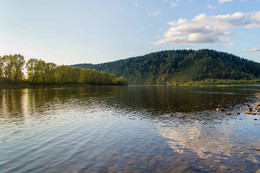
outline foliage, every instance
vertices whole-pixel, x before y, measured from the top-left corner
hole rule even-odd
[[[40,59],[30,59],[26,64],[27,74],[27,78],[26,80],[22,71],[25,63],[24,57],[21,55],[8,55],[10,56],[4,55],[6,56],[0,57],[0,83],[7,83],[11,84],[20,83],[26,84],[28,82],[31,84],[45,84],[49,85],[54,84],[62,85],[67,84],[81,84],[104,85],[128,85],[125,79],[121,77],[119,78],[112,74],[104,72],[100,72],[96,70],[84,69],[63,65],[58,66],[53,63],[47,63]]]
[[[192,50],[171,50],[152,53],[142,56],[106,63],[93,65],[94,64],[77,64],[72,66],[76,67],[87,68],[103,71],[114,74],[118,76],[123,76],[130,84],[153,85],[177,85],[180,83],[185,83],[189,81],[203,81],[209,79],[232,80],[241,80],[246,81],[260,78],[260,64],[255,62],[244,59],[228,53],[220,52],[213,50],[203,49],[198,51]]]
[[[180,86],[190,86],[195,85],[193,86],[210,85],[241,85],[245,85],[260,84],[260,79],[248,80],[242,80],[226,79],[207,79],[199,81],[195,81],[189,80],[191,81],[176,82],[171,84],[171,85]]]
[[[52,63],[45,63],[43,60],[31,59],[26,64],[28,79],[31,83],[38,84],[80,84],[103,85],[127,85],[127,82],[122,78],[117,78],[115,75],[109,74],[105,72],[100,72],[96,70],[84,69],[64,65],[56,66],[56,64]]]
[[[55,74],[56,64],[52,63],[46,63],[45,61],[36,59],[31,59],[26,63],[27,75],[28,81],[32,83],[39,84],[48,84],[55,83]]]
[[[1,81],[10,82],[19,82],[23,80],[24,79],[24,75],[22,71],[25,63],[24,57],[23,56],[19,54],[14,54],[16,55],[6,55],[2,57],[0,57],[0,79]]]

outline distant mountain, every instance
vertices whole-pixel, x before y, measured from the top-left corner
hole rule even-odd
[[[114,74],[118,76],[122,76],[127,80],[129,84],[144,85],[153,85],[157,84],[161,85],[168,84],[184,83],[190,81],[201,81],[210,79],[233,80],[247,80],[260,79],[260,63],[244,59],[234,55],[223,52],[219,52],[214,50],[203,49],[201,50],[169,50],[152,53],[142,56],[135,57],[117,61],[99,64],[77,64],[71,66],[77,67],[94,69]]]

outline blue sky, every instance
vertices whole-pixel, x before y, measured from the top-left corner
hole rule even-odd
[[[235,54],[244,58],[260,62],[260,0],[126,0],[24,0],[0,0],[0,55],[12,54],[19,53],[25,56],[26,60],[33,58],[43,59],[47,62],[53,62],[58,64],[97,63],[112,61],[145,54],[156,51],[174,49],[185,49],[189,48],[196,49],[208,48]]]

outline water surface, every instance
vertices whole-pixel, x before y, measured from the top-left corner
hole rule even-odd
[[[62,88],[16,89],[0,89],[0,172],[209,172],[253,172],[260,171],[260,115],[248,115],[244,114],[247,104],[252,105],[259,101],[258,93],[260,86],[238,86],[234,87],[106,87]],[[233,114],[227,115],[223,112],[215,112],[218,106]],[[187,116],[179,116],[180,112]]]

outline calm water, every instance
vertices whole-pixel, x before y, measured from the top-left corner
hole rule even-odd
[[[249,87],[207,87],[203,88],[195,87],[103,87],[69,88],[14,89],[0,89],[0,172],[210,172],[260,172],[260,115],[244,115],[246,104],[253,105],[260,100],[256,93],[260,91],[260,86],[251,86]],[[227,115],[222,112],[216,112],[216,107],[222,107],[233,114]],[[180,112],[187,114],[184,118],[178,116]],[[235,114],[241,112],[240,116]]]

